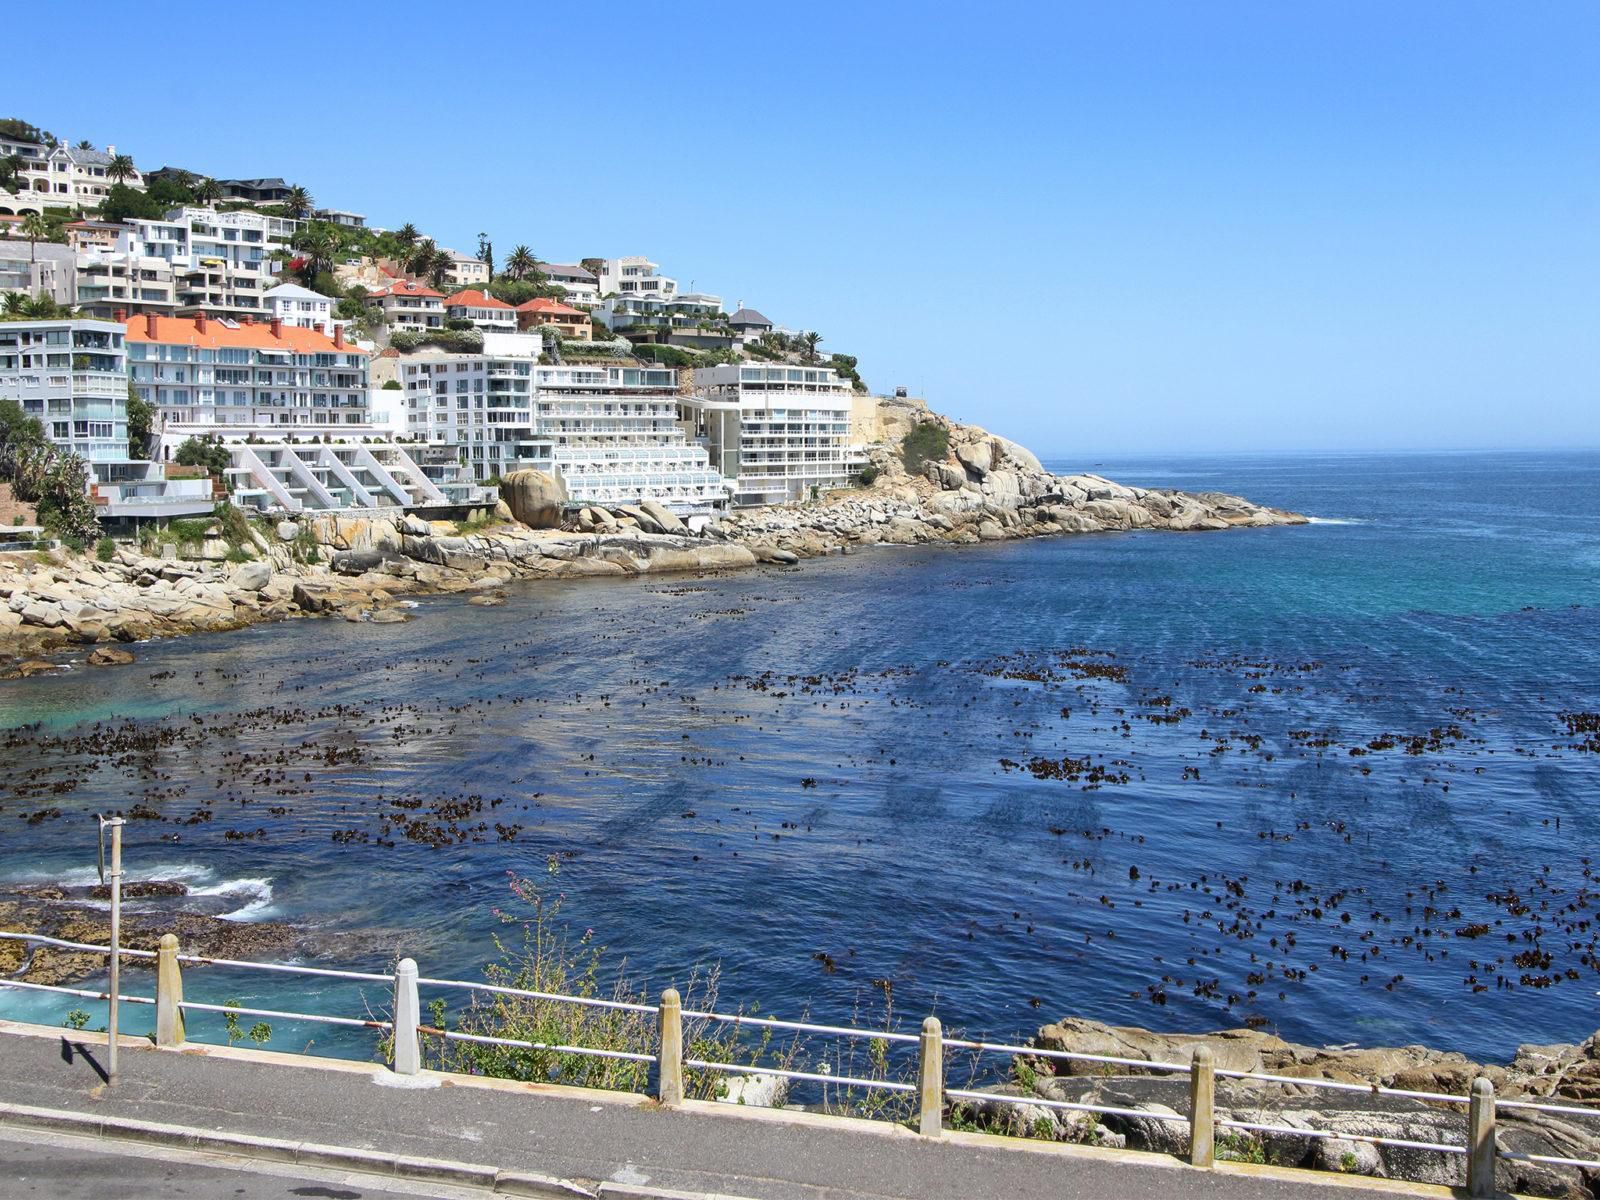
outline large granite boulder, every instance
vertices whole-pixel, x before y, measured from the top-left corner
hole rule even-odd
[[[994,443],[987,439],[974,442],[954,447],[956,456],[971,474],[981,479],[994,468]]]
[[[501,495],[516,520],[528,527],[539,529],[554,529],[560,526],[568,495],[564,482],[558,477],[530,469],[510,472],[501,482]]]

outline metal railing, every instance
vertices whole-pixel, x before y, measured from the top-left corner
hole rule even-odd
[[[402,958],[393,973],[347,971],[296,964],[265,963],[180,953],[175,935],[163,935],[157,951],[121,948],[121,956],[156,962],[155,996],[120,995],[118,1001],[156,1007],[155,1045],[172,1048],[185,1043],[184,1013],[197,1012],[309,1022],[380,1031],[388,1038],[389,1064],[398,1075],[420,1074],[422,1038],[633,1062],[655,1067],[657,1097],[668,1106],[685,1101],[685,1069],[917,1096],[916,1127],[924,1136],[940,1136],[949,1101],[1012,1106],[1188,1125],[1188,1162],[1203,1169],[1215,1166],[1218,1131],[1387,1146],[1465,1157],[1468,1196],[1494,1196],[1494,1165],[1502,1160],[1600,1171],[1600,1160],[1517,1152],[1497,1147],[1497,1110],[1600,1118],[1600,1109],[1522,1099],[1497,1099],[1491,1081],[1480,1076],[1466,1095],[1216,1067],[1211,1047],[1198,1043],[1189,1062],[1169,1062],[944,1036],[940,1020],[929,1016],[918,1034],[683,1008],[677,989],[666,988],[658,1005],[539,991],[486,982],[419,976],[415,960]],[[1245,1083],[1352,1093],[1466,1108],[1461,1141],[1428,1141],[1218,1117],[1216,1079]],[[657,1033],[655,1053],[498,1037],[430,1026],[420,1020],[419,990],[421,986],[656,1016]],[[945,1086],[945,1059],[953,1051],[1095,1065],[1186,1079],[1189,1093],[1188,1113]],[[743,1028],[875,1041],[883,1045],[917,1046],[916,1082],[725,1061],[685,1055],[683,1019]],[[184,1000],[181,965],[185,964],[379,984],[392,988],[392,1019],[346,1016]],[[35,934],[0,931],[1,939],[83,953],[110,954],[110,947]],[[0,987],[109,1001],[106,991],[0,978]]]

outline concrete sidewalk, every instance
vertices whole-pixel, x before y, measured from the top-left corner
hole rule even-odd
[[[429,1073],[407,1080],[370,1064],[199,1045],[160,1051],[141,1039],[122,1039],[120,1085],[110,1090],[102,1082],[105,1036],[0,1022],[0,1125],[13,1132],[30,1127],[168,1145],[185,1138],[188,1149],[246,1155],[417,1178],[394,1165],[396,1156],[464,1165],[464,1173],[437,1172],[440,1182],[516,1194],[645,1196],[651,1188],[761,1200],[1030,1200],[1114,1197],[1120,1200],[1288,1200],[1312,1193],[1361,1200],[1400,1195],[1450,1196],[1449,1190],[1232,1164],[1201,1172],[1159,1155],[1056,1145],[960,1133],[929,1140],[900,1127],[810,1114],[699,1103],[668,1111],[639,1096]]]

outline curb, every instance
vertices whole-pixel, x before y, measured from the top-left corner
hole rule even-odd
[[[0,1103],[0,1126],[37,1129],[202,1152],[219,1153],[282,1163],[354,1171],[399,1179],[474,1187],[502,1195],[573,1200],[597,1200],[601,1195],[631,1200],[635,1197],[668,1200],[735,1200],[730,1198],[603,1185],[598,1192],[559,1178],[529,1172],[502,1170],[491,1166],[231,1133],[213,1132],[134,1119],[91,1116],[67,1111]]]

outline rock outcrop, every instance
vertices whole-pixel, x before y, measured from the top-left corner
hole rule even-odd
[[[560,526],[568,496],[563,480],[533,469],[510,472],[501,482],[501,497],[513,518],[525,526],[536,529],[550,529]]]
[[[1600,1033],[1578,1045],[1522,1046],[1510,1064],[1476,1064],[1460,1054],[1419,1046],[1364,1048],[1306,1046],[1247,1028],[1197,1034],[1163,1033],[1069,1017],[1040,1029],[1030,1044],[1040,1049],[1150,1062],[1151,1068],[1023,1055],[1012,1066],[1016,1082],[988,1090],[994,1095],[1109,1106],[1148,1116],[1078,1114],[1045,1106],[986,1101],[972,1105],[967,1113],[977,1124],[1000,1131],[1180,1154],[1187,1148],[1187,1122],[1160,1119],[1187,1112],[1187,1078],[1153,1064],[1188,1064],[1199,1044],[1210,1046],[1218,1069],[1464,1097],[1480,1075],[1492,1081],[1497,1097],[1596,1107],[1594,1118],[1511,1108],[1498,1113],[1500,1147],[1524,1154],[1600,1160]],[[1216,1094],[1217,1118],[1303,1130],[1307,1133],[1228,1134],[1218,1142],[1224,1156],[1457,1187],[1464,1185],[1464,1160],[1460,1155],[1352,1140],[1373,1137],[1442,1144],[1465,1143],[1465,1106],[1375,1092],[1220,1078]],[[1600,1196],[1600,1174],[1579,1168],[1503,1160],[1496,1169],[1499,1189],[1520,1194],[1572,1198]],[[1314,1132],[1340,1134],[1332,1139],[1309,1136]]]

